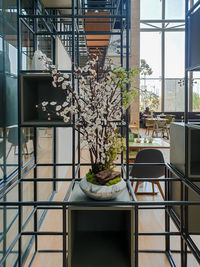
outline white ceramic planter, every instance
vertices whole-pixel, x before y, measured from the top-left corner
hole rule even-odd
[[[98,200],[110,200],[115,198],[126,188],[126,184],[124,180],[123,179],[118,183],[110,186],[100,185],[96,185],[88,182],[85,176],[79,183],[80,187],[85,194],[89,197]]]

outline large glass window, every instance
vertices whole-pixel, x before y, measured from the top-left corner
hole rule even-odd
[[[159,32],[142,32],[140,36],[141,40],[140,45],[141,43],[140,50],[141,59],[143,59],[148,63],[152,70],[152,73],[151,78],[153,77],[157,78],[161,77],[161,33]]]
[[[185,39],[184,32],[166,32],[165,35],[165,77],[168,78],[183,78],[184,76],[184,58],[185,50],[184,41]]]
[[[146,0],[142,0],[140,1],[141,5],[141,19],[161,19],[162,9],[162,1],[158,0],[152,0],[154,1]]]
[[[166,4],[165,11],[166,9],[165,18],[168,19],[184,19],[185,15],[185,1],[181,0],[165,0]]]
[[[184,60],[185,50],[184,44],[185,42],[184,29],[185,23],[184,19],[185,15],[185,0],[174,0],[156,1],[141,0],[141,24],[140,55],[141,59],[145,59],[152,69],[153,72],[151,77],[146,77],[146,81],[148,78],[159,79],[160,87],[156,85],[157,91],[159,98],[159,109],[162,111],[184,111],[184,81],[180,82],[184,77],[184,72],[185,58]],[[146,86],[147,91],[152,91],[152,86]],[[141,87],[143,83],[144,77],[141,77]]]

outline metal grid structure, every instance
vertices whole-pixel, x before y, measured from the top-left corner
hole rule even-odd
[[[181,257],[181,266],[187,266],[187,256],[191,252],[200,265],[200,251],[188,232],[188,207],[193,206],[199,206],[200,202],[192,201],[188,201],[187,196],[188,188],[200,197],[200,191],[198,187],[183,175],[179,171],[169,164],[164,164],[165,168],[165,178],[160,178],[155,181],[165,182],[165,201],[137,201],[130,182],[141,181],[154,181],[155,179],[129,178],[129,167],[132,165],[128,163],[129,152],[128,149],[128,138],[126,138],[126,165],[123,161],[123,154],[121,157],[121,166],[123,178],[125,179],[130,195],[130,201],[126,202],[121,202],[111,201],[101,202],[95,201],[82,203],[76,202],[70,202],[70,196],[73,190],[75,183],[80,180],[80,173],[79,171],[82,166],[89,166],[89,163],[81,163],[80,158],[80,136],[78,136],[78,159],[75,158],[76,150],[75,129],[74,124],[75,118],[73,117],[72,124],[64,125],[59,123],[55,126],[50,123],[41,124],[41,123],[23,125],[21,122],[21,111],[20,107],[21,99],[20,90],[18,89],[19,112],[18,151],[19,164],[18,171],[18,178],[7,191],[4,191],[0,205],[6,215],[6,210],[15,209],[18,211],[18,231],[16,237],[8,248],[4,247],[4,255],[0,261],[0,265],[6,266],[6,260],[12,253],[17,254],[16,260],[13,266],[23,266],[28,253],[28,249],[24,252],[22,246],[24,236],[31,237],[28,248],[34,245],[34,254],[29,264],[30,267],[38,253],[61,253],[63,258],[62,262],[63,266],[67,266],[67,247],[66,245],[68,236],[67,229],[67,214],[68,208],[72,205],[91,207],[111,206],[116,205],[133,207],[135,212],[135,259],[134,266],[139,266],[138,257],[138,253],[162,253],[166,255],[171,266],[176,266],[172,253],[178,253]],[[123,30],[126,30],[126,69],[129,70],[129,40],[130,18],[130,0],[92,1],[88,1],[86,6],[82,0],[83,5],[79,6],[79,0],[72,0],[71,13],[66,15],[58,14],[56,8],[44,9],[42,10],[38,1],[34,1],[35,5],[33,10],[34,14],[23,14],[21,11],[21,1],[18,0],[18,68],[19,73],[18,86],[20,89],[20,74],[26,72],[21,69],[22,34],[21,29],[22,23],[30,28],[34,36],[34,52],[37,48],[37,36],[67,36],[69,42],[63,37],[63,41],[71,47],[71,60],[79,65],[81,55],[79,49],[79,37],[85,35],[84,31],[80,32],[79,29],[80,20],[87,17],[84,13],[85,9],[93,9],[112,10],[111,15],[100,16],[103,18],[112,20],[119,23],[121,31],[119,33],[121,40],[121,65],[123,65]],[[72,127],[72,164],[58,164],[56,161],[56,127]],[[52,127],[53,131],[53,163],[49,164],[42,164],[37,162],[37,128],[42,126],[47,127]],[[165,211],[165,232],[139,232],[138,226],[139,214],[139,210],[153,210],[158,209]],[[22,144],[20,136],[22,127],[34,127],[34,157],[26,171],[23,169],[22,160]],[[62,232],[40,231],[40,226],[42,219],[38,224],[38,214],[41,210],[45,213],[49,210],[61,210],[62,214]],[[138,246],[139,236],[165,236],[165,250],[140,250]],[[38,247],[38,236],[62,236],[62,250],[40,250]],[[38,184],[41,182],[52,182],[53,187],[52,191],[52,195],[49,201],[38,201]],[[53,201],[53,196],[55,192],[57,183],[61,181],[69,183],[69,185],[64,201]],[[72,166],[72,177],[68,179],[56,177],[56,168],[60,166]],[[181,197],[180,201],[170,200],[170,185],[175,182],[180,183],[181,189],[180,193]],[[33,201],[23,201],[23,183],[33,183]],[[38,167],[53,167],[53,178],[40,178],[38,175]],[[67,18],[71,20],[71,29],[58,31],[57,28],[57,20]],[[171,249],[170,240],[171,236],[179,236],[181,241],[181,250],[176,250]],[[5,197],[13,188],[17,188],[18,192],[18,200],[7,202]],[[32,206],[32,210],[23,224],[23,208]],[[37,31],[39,18],[41,19],[48,30],[40,32]],[[120,124],[121,130],[124,126],[126,130],[126,136],[128,136],[128,112],[126,112],[126,124]],[[179,205],[181,212],[179,219],[172,208]],[[170,231],[170,220],[176,225],[178,232]],[[25,228],[32,219],[33,221],[33,231],[29,231]],[[33,177],[27,179],[26,175],[33,170]],[[186,103],[185,116],[185,121],[187,124],[187,116],[188,108]],[[66,70],[66,72],[73,73],[74,69],[74,64],[72,64],[72,70]],[[49,27],[47,20],[53,25],[52,30]],[[55,41],[51,40],[53,45],[55,54]],[[111,35],[117,33],[111,31],[108,33]],[[73,77],[73,86],[75,86],[75,81]],[[31,21],[32,27],[27,23]],[[187,137],[186,139],[186,151],[187,149]],[[91,34],[97,34],[92,31]],[[26,71],[30,73],[35,71]],[[187,98],[187,89],[186,91],[186,100]]]

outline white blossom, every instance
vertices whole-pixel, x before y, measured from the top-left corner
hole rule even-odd
[[[61,110],[62,106],[61,105],[57,105],[59,106],[56,106],[56,111],[57,111]]]
[[[56,106],[57,102],[53,101],[49,103],[51,104],[50,105],[54,106],[55,104]]]
[[[43,100],[42,105],[44,107],[48,105],[48,102],[44,101]]]

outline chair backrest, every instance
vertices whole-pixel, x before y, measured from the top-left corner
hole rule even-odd
[[[131,170],[130,175],[130,176],[138,178],[159,178],[159,177],[164,175],[165,171],[164,166],[141,166],[134,164]],[[164,163],[164,160],[163,155],[161,151],[156,149],[144,149],[140,151],[139,151],[136,157],[135,162],[136,163]]]
[[[151,120],[152,119],[149,119],[145,120],[145,126],[148,127],[152,127],[153,126],[155,121],[153,119]]]
[[[168,124],[170,124],[172,122],[173,118],[173,116],[171,115],[166,115],[167,123]]]
[[[161,128],[166,126],[166,120],[158,120],[157,122],[158,128]]]

